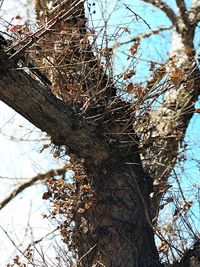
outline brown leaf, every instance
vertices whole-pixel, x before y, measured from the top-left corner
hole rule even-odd
[[[52,195],[52,193],[48,191],[44,193],[42,199],[46,199],[45,200],[49,199]]]
[[[134,93],[135,91],[135,89],[133,83],[132,82],[127,86],[126,91],[129,93]]]
[[[140,86],[138,89],[137,87],[136,93],[138,98],[141,98],[142,97],[144,92]]]
[[[18,15],[14,18],[20,20],[23,18],[19,15]]]
[[[170,78],[174,84],[176,84],[182,81],[185,77],[184,73],[182,72],[183,71],[177,68],[174,68],[174,69],[169,75]]]
[[[139,45],[140,45],[140,42],[138,41],[134,43],[129,50],[133,56],[134,55],[137,53]]]
[[[124,30],[124,32],[126,32],[130,34],[132,32],[126,27]]]
[[[134,74],[135,76],[135,70],[129,70],[128,72],[124,73],[123,77],[126,81],[126,79],[130,79]]]
[[[167,204],[173,202],[173,198],[171,197],[170,197],[165,200]]]
[[[89,186],[86,184],[85,183],[82,187],[82,189],[87,190],[89,189]]]
[[[95,34],[95,31],[93,30],[88,32],[87,31],[87,36],[91,36]]]

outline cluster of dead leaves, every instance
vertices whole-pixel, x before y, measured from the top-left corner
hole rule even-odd
[[[52,92],[56,95],[61,97],[65,102],[69,102],[76,99],[77,103],[82,101],[83,94],[84,90],[83,91],[83,86],[81,83],[75,82],[72,83],[68,82],[63,85],[59,84],[61,83],[56,81],[52,83]]]
[[[157,84],[164,78],[164,76],[168,74],[168,76],[172,82],[176,85],[179,85],[186,77],[185,73],[179,68],[176,66],[176,62],[172,59],[167,65],[162,64],[157,68],[155,68],[155,64],[153,63],[150,64],[150,70],[152,74],[151,78],[148,79],[147,84],[146,90],[140,85],[132,83],[134,82],[129,83],[127,87],[123,89],[126,92],[130,94],[134,94],[136,98],[140,99],[145,96],[145,94]],[[129,79],[134,75],[135,75],[135,71],[131,70],[129,70],[124,73],[118,75],[118,78],[123,78],[124,80]],[[139,44],[140,43],[136,43],[132,46],[131,51],[131,52],[133,56],[137,51]],[[195,112],[198,112],[198,108],[197,111]],[[167,70],[170,69],[169,71]]]
[[[74,217],[80,222],[80,233],[82,230],[82,221],[84,221],[84,215],[93,205],[93,190],[91,187],[90,181],[86,174],[82,164],[82,160],[71,154],[71,159],[66,168],[74,172],[73,179],[74,182],[68,183],[64,177],[57,179],[53,177],[48,180],[47,187],[47,191],[43,195],[43,199],[48,199],[52,203],[52,207],[51,212],[49,216],[43,216],[44,218],[48,217],[53,218],[63,218],[64,222],[61,219],[60,228],[60,232],[63,238],[63,241],[68,244],[69,249],[73,250],[75,246],[73,236],[78,234],[76,229],[73,226]],[[84,232],[86,229],[84,226]]]
[[[143,87],[139,84],[135,84],[132,82],[128,84],[128,86],[123,89],[124,92],[134,95],[135,98],[139,100],[140,100],[144,97],[146,93]]]
[[[22,22],[22,18],[23,19],[20,15],[16,15],[18,16],[13,17],[10,22],[8,27],[7,28],[7,32],[11,34],[14,37],[18,38],[22,38],[30,34],[30,29],[27,25]]]

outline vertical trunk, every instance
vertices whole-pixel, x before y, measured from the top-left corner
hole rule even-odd
[[[46,74],[52,82],[52,91],[66,102],[72,104],[82,110],[87,111],[85,116],[95,115],[104,118],[104,124],[100,119],[98,127],[100,136],[110,136],[114,133],[115,138],[109,140],[118,151],[117,157],[111,150],[109,162],[102,164],[98,163],[98,169],[94,170],[95,162],[86,163],[90,177],[86,184],[84,180],[77,184],[77,195],[79,195],[80,205],[74,217],[75,226],[73,238],[75,242],[73,249],[78,250],[78,266],[87,267],[97,266],[116,267],[149,267],[160,266],[157,252],[154,241],[153,230],[151,224],[149,195],[152,188],[150,178],[145,174],[137,157],[137,153],[132,147],[133,140],[131,137],[133,132],[131,119],[133,115],[132,109],[127,104],[120,105],[121,101],[116,98],[114,100],[110,98],[115,96],[115,91],[110,80],[106,75],[97,57],[93,55],[86,31],[86,20],[84,14],[84,8],[83,3],[77,12],[69,19],[55,25],[37,44],[41,47],[37,64],[45,68]],[[41,23],[44,16],[43,23],[51,19],[48,12],[44,9],[46,13],[42,18],[37,11]],[[121,145],[128,144],[126,151],[116,148],[121,141]],[[89,196],[88,187],[93,197],[92,204],[88,200]],[[58,14],[66,12],[68,5],[61,10],[57,10]],[[122,132],[123,139],[126,134],[129,140],[120,140]],[[115,102],[119,102],[119,106],[114,106]],[[131,132],[127,134],[127,125]],[[108,101],[112,102],[108,109]],[[41,57],[46,60],[41,63]],[[118,120],[113,116],[119,116]],[[69,4],[75,2],[71,0]]]
[[[92,184],[92,188],[94,191],[94,201],[92,207],[87,212],[83,213],[80,220],[85,222],[85,228],[80,227],[81,223],[78,223],[79,235],[76,240],[79,254],[79,266],[89,267],[93,266],[120,267],[150,267],[161,266],[159,262],[158,255],[155,245],[149,209],[150,209],[149,200],[149,193],[151,186],[150,177],[145,174],[140,164],[138,159],[128,156],[123,158],[119,158],[103,166],[102,169],[95,174],[95,178]]]

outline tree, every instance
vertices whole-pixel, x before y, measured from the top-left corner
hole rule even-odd
[[[52,142],[59,149],[63,145],[72,159],[69,168],[73,169],[75,174],[73,187],[62,180],[49,179],[48,189],[43,198],[52,200],[56,206],[53,215],[64,214],[65,219],[60,226],[64,240],[77,258],[77,266],[161,266],[154,239],[155,230],[162,197],[168,188],[168,179],[178,157],[179,145],[183,141],[187,127],[195,110],[194,106],[199,94],[199,71],[196,61],[193,41],[196,27],[200,19],[200,2],[194,1],[188,9],[184,1],[175,1],[178,8],[177,14],[166,2],[159,1],[143,0],[164,12],[172,25],[153,30],[148,23],[128,6],[125,7],[150,28],[148,32],[136,36],[129,41],[133,43],[130,49],[129,57],[135,60],[142,39],[165,30],[172,29],[172,47],[169,60],[158,67],[151,63],[152,75],[143,86],[130,82],[119,89],[116,84],[111,62],[113,52],[107,44],[102,50],[95,50],[95,34],[88,29],[83,1],[72,0],[69,4],[63,1],[50,5],[51,1],[47,1],[48,5],[43,5],[44,1],[36,1],[36,10],[39,27],[37,31],[33,33],[23,31],[22,38],[11,44],[2,37],[1,43],[0,74],[0,99],[40,129],[50,135]],[[196,242],[193,250],[187,252],[180,263],[174,263],[174,266],[194,266],[199,264],[199,246]],[[117,76],[126,82],[134,74],[134,70],[130,69]],[[135,96],[135,103],[122,96],[124,92]],[[152,104],[164,95],[162,103],[156,108]],[[16,67],[28,67],[30,71],[13,71]],[[161,87],[161,83],[167,74],[168,79]]]

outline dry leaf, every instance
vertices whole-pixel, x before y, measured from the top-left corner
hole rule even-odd
[[[45,200],[49,199],[52,195],[52,193],[48,191],[44,193],[42,197],[42,199],[46,199]]]
[[[85,210],[83,208],[79,208],[77,212],[80,213],[84,213]]]
[[[125,32],[129,33],[130,35],[131,31],[127,28],[125,28],[124,31]]]
[[[129,50],[133,56],[134,55],[137,53],[139,45],[140,45],[140,42],[138,41],[134,43]]]
[[[184,80],[185,76],[183,72],[181,72],[183,71],[177,68],[172,69],[174,70],[169,74],[169,76],[171,80],[175,85],[178,84],[183,80]]]
[[[144,92],[140,86],[138,89],[137,87],[136,94],[138,98],[141,98],[143,96],[143,92]]]
[[[133,92],[134,94],[135,90],[133,83],[132,82],[127,86],[126,90],[127,92],[132,94]]]

